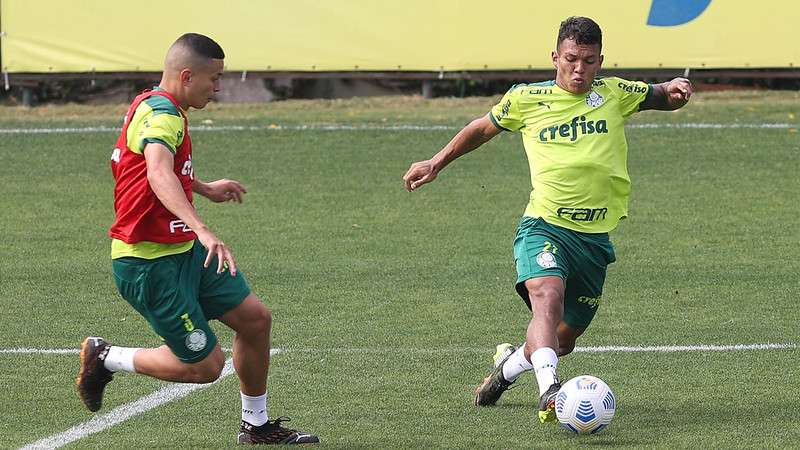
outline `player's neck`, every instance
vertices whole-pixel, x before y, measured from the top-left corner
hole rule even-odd
[[[183,111],[188,111],[188,101],[184,99],[182,86],[179,80],[177,81],[163,77],[162,77],[161,81],[158,86],[162,90],[169,94],[169,95],[173,97]]]

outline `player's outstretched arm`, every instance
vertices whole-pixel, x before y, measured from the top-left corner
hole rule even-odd
[[[226,265],[228,267],[232,276],[236,276],[236,267],[234,258],[230,250],[202,221],[183,191],[180,181],[173,171],[174,165],[174,156],[168,148],[158,143],[149,143],[145,146],[144,153],[147,169],[147,177],[149,185],[161,203],[195,232],[202,245],[208,249],[208,254],[203,266],[207,268],[215,255],[218,260],[217,273],[222,273]]]
[[[195,178],[192,186],[192,190],[214,202],[219,202],[234,201],[238,203],[242,203],[247,190],[242,184],[235,180],[223,179],[206,183]]]
[[[403,177],[405,189],[410,192],[435,179],[440,171],[455,159],[477,148],[490,140],[502,131],[492,123],[487,114],[474,120],[459,132],[453,138],[446,146],[430,159],[413,163]]]
[[[678,77],[668,82],[652,85],[652,90],[650,94],[641,104],[639,108],[641,111],[650,109],[668,111],[676,110],[687,104],[693,92],[692,84],[687,78]]]

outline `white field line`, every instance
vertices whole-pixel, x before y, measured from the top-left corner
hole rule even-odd
[[[22,447],[22,450],[47,449],[53,449],[58,448],[121,423],[135,416],[167,403],[184,397],[196,390],[206,388],[212,384],[172,384],[130,403],[124,404],[106,413],[94,416],[89,420],[73,427],[63,432],[52,435]],[[218,381],[234,373],[232,359],[227,359],[223,371]]]
[[[715,351],[719,352],[765,350],[775,350],[798,349],[800,345],[793,343],[758,343],[754,344],[706,345],[677,345],[655,346],[612,346],[576,347],[574,351],[580,353],[633,353],[650,352],[661,353],[684,352],[700,352]],[[483,354],[491,350],[486,348],[393,348],[392,352],[403,354],[467,354]],[[287,353],[386,353],[386,348],[332,348],[327,349],[297,348],[288,347],[282,350]]]
[[[0,349],[0,354],[66,354],[79,354],[80,349],[42,349],[30,348],[16,347],[18,348]]]
[[[461,126],[441,125],[416,125],[412,124],[400,125],[376,125],[372,124],[356,125],[339,124],[321,125],[270,125],[256,126],[234,125],[200,125],[191,127],[191,131],[205,131],[209,132],[232,131],[374,131],[421,131],[460,130]],[[676,124],[664,123],[641,123],[626,125],[626,128],[639,129],[797,129],[800,125],[787,123],[680,123]],[[99,127],[66,127],[44,128],[0,128],[0,134],[59,134],[82,133],[104,133],[119,132],[119,127],[97,126]]]
[[[649,352],[662,353],[685,352],[702,352],[715,351],[719,352],[736,351],[799,349],[800,345],[795,343],[756,343],[752,344],[709,345],[702,344],[694,345],[631,346],[610,346],[576,347],[574,351],[581,353],[634,353]],[[385,353],[385,348],[313,348],[289,347],[280,349],[273,349],[272,352],[291,353]],[[404,354],[421,354],[474,353],[479,354],[487,352],[487,348],[393,348],[392,352]],[[80,349],[47,349],[25,348],[16,348],[0,349],[0,354],[78,354]],[[224,351],[229,352],[230,348],[223,348]]]
[[[80,349],[70,349],[66,348],[60,349],[44,349],[30,348],[18,347],[16,348],[0,349],[0,354],[69,354],[80,354]],[[223,347],[222,350],[229,353],[232,349]]]
[[[162,405],[182,398],[197,390],[204,389],[216,383],[234,373],[234,369],[232,359],[228,358],[225,363],[223,370],[218,380],[212,383],[203,384],[177,383],[168,385],[153,393],[132,402],[119,406],[104,414],[96,415],[89,420],[60,433],[55,434],[25,446],[21,450],[50,449],[59,448],[90,435],[97,433],[123,422],[135,416],[158,407]],[[271,354],[278,354],[281,349],[271,349]]]
[[[722,345],[681,345],[659,346],[609,346],[587,347],[576,347],[575,352],[598,353],[626,353],[649,352],[667,353],[676,352],[698,352],[715,351],[719,352],[734,351],[795,349],[799,348],[798,344],[790,343],[779,344],[767,343],[761,344],[744,344]]]

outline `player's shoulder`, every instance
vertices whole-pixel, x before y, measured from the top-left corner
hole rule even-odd
[[[592,85],[593,89],[604,89],[612,92],[616,94],[631,93],[647,93],[648,87],[647,83],[640,81],[629,80],[618,77],[603,77],[595,79]]]
[[[506,96],[527,97],[552,94],[555,84],[555,80],[549,80],[547,81],[515,84],[506,92]]]
[[[165,114],[179,118],[182,117],[176,105],[165,96],[156,94],[153,94],[145,99],[142,103],[149,112],[154,116]]]
[[[136,109],[131,119],[132,126],[137,127],[142,124],[147,127],[153,126],[170,129],[175,128],[183,128],[184,122],[183,117],[178,108],[170,99],[163,95],[153,94],[142,100]]]

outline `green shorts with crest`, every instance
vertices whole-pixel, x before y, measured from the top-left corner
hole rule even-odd
[[[614,250],[607,233],[581,233],[547,223],[543,219],[525,216],[520,222],[514,243],[514,252],[518,277],[515,289],[531,310],[530,300],[524,282],[528,279],[545,276],[557,276],[565,280],[564,311],[563,322],[574,328],[583,329],[589,326],[600,304],[607,265],[615,261]]]
[[[199,362],[209,355],[217,343],[217,337],[209,326],[208,320],[217,319],[240,304],[251,292],[242,271],[233,278],[228,271],[216,274],[217,258],[213,259],[208,268],[202,267],[208,251],[197,239],[192,248],[184,253],[152,259],[125,257],[111,260],[116,284],[120,295],[147,320],[153,329],[180,360],[186,363]]]

